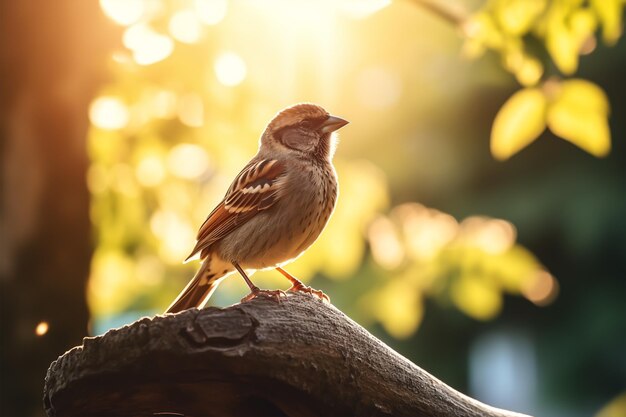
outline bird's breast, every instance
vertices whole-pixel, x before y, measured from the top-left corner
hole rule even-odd
[[[268,210],[261,212],[226,238],[218,245],[226,258],[238,261],[244,268],[257,269],[269,268],[284,264],[298,257],[318,238],[332,214],[337,198],[337,181],[333,167],[322,167],[309,165],[295,170],[290,170],[275,204]]]
[[[313,165],[304,170],[307,178],[297,178],[300,184],[300,193],[293,193],[298,207],[297,214],[298,223],[295,225],[295,233],[299,238],[294,240],[294,251],[296,256],[306,249],[315,241],[322,231],[327,223],[334,209],[337,198],[337,182],[336,175],[332,166],[325,166]]]

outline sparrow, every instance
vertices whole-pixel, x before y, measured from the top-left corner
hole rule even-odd
[[[199,229],[196,244],[187,260],[199,258],[202,262],[196,274],[165,312],[170,314],[194,307],[202,308],[223,279],[237,270],[250,288],[250,293],[240,301],[245,302],[260,296],[266,296],[279,300],[285,291],[259,289],[250,279],[247,272],[266,269],[275,269],[287,278],[292,284],[288,291],[305,292],[329,301],[324,293],[306,286],[281,267],[300,256],[318,237],[327,223],[334,209],[338,194],[337,176],[332,161],[337,141],[336,131],[349,122],[330,114],[318,105],[304,103],[289,107],[279,112],[270,122],[261,136],[257,153],[235,178],[222,201],[212,211]]]

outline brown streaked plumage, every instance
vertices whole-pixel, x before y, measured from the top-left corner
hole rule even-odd
[[[331,215],[337,198],[337,180],[332,161],[336,138],[334,132],[349,122],[330,115],[322,107],[311,104],[298,104],[284,110],[275,116],[262,134],[258,152],[234,180],[224,198],[210,214],[199,230],[196,245],[188,259],[198,256],[203,261],[195,276],[168,309],[170,313],[204,305],[221,280],[234,271],[238,271],[250,287],[251,293],[241,300],[246,301],[261,294],[278,298],[285,292],[261,290],[251,282],[245,270],[253,270],[275,268],[293,283],[290,291],[303,291],[328,300],[325,294],[305,286],[280,267],[298,257],[317,239]]]

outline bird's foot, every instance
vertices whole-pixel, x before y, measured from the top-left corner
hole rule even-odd
[[[252,300],[258,297],[267,297],[274,300],[275,302],[280,303],[281,301],[281,297],[286,297],[285,291],[281,290],[273,290],[261,289],[257,287],[253,287],[248,295],[241,299],[241,303],[247,302]]]
[[[291,286],[287,291],[290,292],[300,292],[309,294],[317,297],[323,301],[330,303],[330,298],[325,293],[320,290],[318,290],[303,284],[302,282],[298,281]]]
[[[330,298],[326,294],[319,290],[310,287],[305,285],[298,279],[290,274],[279,266],[275,269],[280,272],[284,276],[292,283],[292,287],[287,290],[290,292],[301,292],[309,294],[317,297],[323,301],[330,303]]]

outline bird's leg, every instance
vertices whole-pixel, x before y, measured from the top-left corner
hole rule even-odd
[[[241,299],[241,303],[249,301],[259,296],[264,296],[269,297],[273,299],[277,302],[280,302],[280,296],[287,296],[283,290],[271,290],[261,289],[253,284],[245,272],[237,262],[233,262],[233,264],[251,290],[250,294]]]
[[[292,287],[287,290],[293,292],[302,292],[314,295],[321,299],[325,301],[330,302],[330,298],[323,292],[305,285],[299,280],[280,267],[277,267],[276,270],[280,272],[284,276],[292,283]]]

